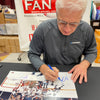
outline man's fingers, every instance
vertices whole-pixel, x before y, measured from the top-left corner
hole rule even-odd
[[[60,70],[55,67],[53,67],[54,72],[58,73],[59,71]]]
[[[72,81],[76,75],[77,73],[78,75],[78,71],[76,70],[75,70],[72,75],[71,77]]]
[[[87,72],[84,77],[84,82],[87,82]]]
[[[54,77],[58,77],[58,72],[56,72],[53,70],[51,70],[49,74]]]
[[[45,78],[48,80],[54,81],[55,80],[58,78],[58,74],[55,72],[53,71],[55,70],[48,69],[46,73],[45,74]]]
[[[73,78],[73,82],[75,83],[79,76],[79,73],[77,73]]]
[[[49,80],[53,81],[57,79],[58,78],[58,74],[59,70],[56,68],[55,67],[52,71],[46,64],[42,64],[44,65],[41,65],[40,69],[39,67],[40,72],[44,75],[47,80]]]
[[[72,73],[75,69],[75,67],[74,67],[67,73]]]
[[[79,83],[81,84],[84,76],[82,73],[80,76]]]
[[[46,75],[45,76],[45,77],[47,80],[54,81],[58,78],[56,77],[55,77],[49,74],[48,74]]]

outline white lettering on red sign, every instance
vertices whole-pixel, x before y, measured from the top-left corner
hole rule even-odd
[[[28,6],[32,6],[32,3],[26,3],[29,1],[34,1],[32,0],[25,0],[25,9],[28,10]]]
[[[33,13],[31,14],[36,13],[52,13],[50,12],[55,13],[56,12],[55,8],[55,4],[56,0],[22,0],[24,11],[24,13],[28,14],[26,13]]]

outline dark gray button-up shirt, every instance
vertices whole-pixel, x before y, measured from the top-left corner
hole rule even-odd
[[[37,29],[36,29],[34,33],[33,38],[30,44],[30,48],[28,54],[28,56],[31,62],[37,70],[38,70],[41,65],[44,64],[52,64],[63,65],[69,65],[73,64],[74,65],[79,63],[81,59],[81,56],[84,55],[84,59],[89,61],[91,63],[95,60],[97,53],[96,47],[96,43],[93,30],[90,25],[89,26],[86,22],[82,21],[80,23],[76,30],[71,35],[67,36],[62,35],[62,34],[59,30],[57,24],[57,20],[55,19],[51,19],[53,20],[49,20],[45,21],[39,25]],[[43,53],[43,58],[44,56],[43,62],[40,58],[41,53]]]

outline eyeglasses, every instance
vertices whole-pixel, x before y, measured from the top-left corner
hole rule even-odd
[[[69,26],[74,28],[78,26],[80,24],[77,22],[72,22],[70,23],[57,19],[57,23],[61,26],[64,27],[68,24],[69,24]]]

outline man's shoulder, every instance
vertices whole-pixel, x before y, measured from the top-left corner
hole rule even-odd
[[[56,28],[57,26],[57,19],[51,19],[43,21],[40,25],[43,27],[48,28]]]
[[[42,22],[43,23],[55,23],[57,19],[56,18],[54,19],[49,19]]]
[[[44,36],[52,30],[52,31],[54,30],[57,29],[57,20],[55,19],[46,20],[39,24],[34,33],[35,36],[41,35],[40,36]],[[41,34],[42,33],[42,34]],[[43,35],[44,34],[44,35]]]
[[[82,20],[80,22],[79,28],[83,31],[89,30],[90,29],[91,31],[92,28],[88,23]]]
[[[85,21],[81,21],[79,27],[77,29],[78,32],[81,33],[82,37],[87,38],[85,37],[93,36],[94,32],[92,27],[86,22]]]

